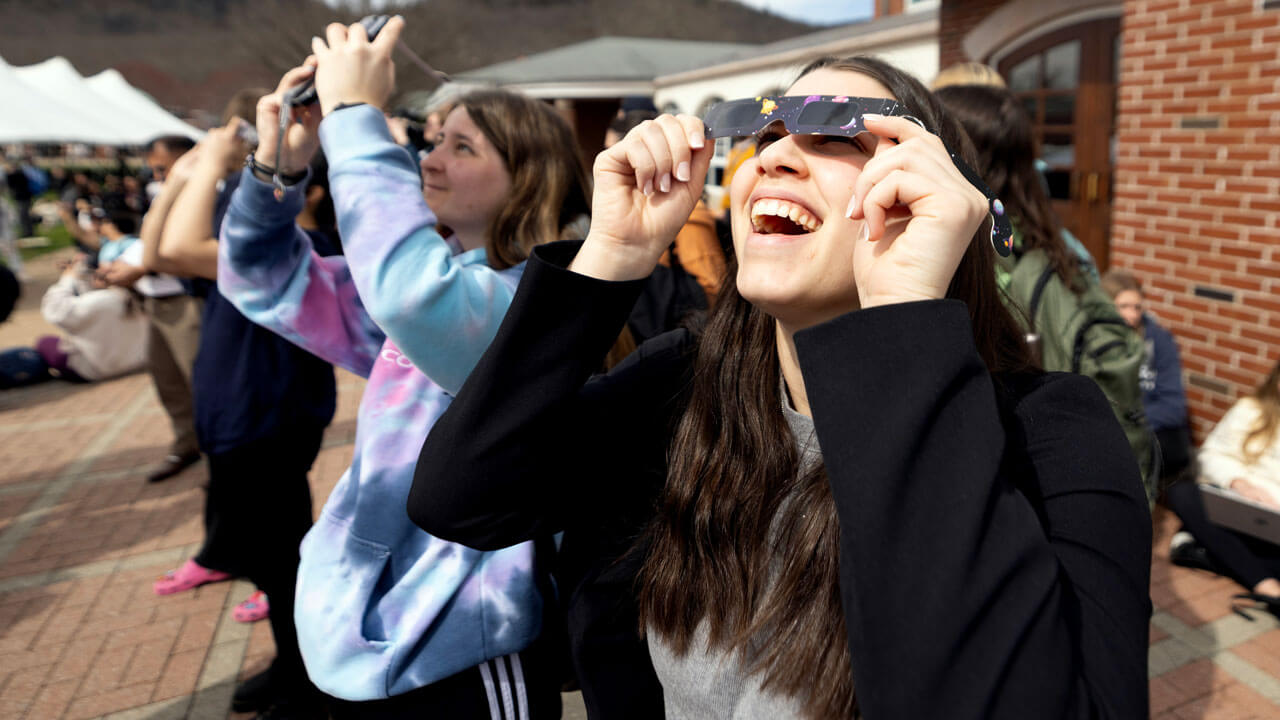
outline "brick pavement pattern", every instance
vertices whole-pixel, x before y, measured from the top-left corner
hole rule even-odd
[[[229,611],[253,589],[242,581],[220,583],[162,598],[152,594],[151,580],[193,554],[202,540],[203,463],[166,482],[150,486],[143,478],[165,452],[170,432],[147,375],[139,374],[94,385],[51,384],[0,392],[0,717],[25,720],[227,718],[234,683],[264,667],[274,653],[267,623],[246,626],[232,621]],[[1161,720],[1242,720],[1280,717],[1280,625],[1267,614],[1233,614],[1229,598],[1239,590],[1229,580],[1168,564],[1167,543],[1177,524],[1171,514],[1157,510],[1151,592],[1156,611],[1152,620],[1150,659],[1152,717]],[[317,510],[351,459],[356,410],[364,382],[340,372],[338,410],[310,476]],[[0,328],[0,348],[31,344],[36,335],[51,331],[38,317],[39,296],[54,276],[53,255],[30,263],[31,280],[16,316]],[[585,718],[578,695],[567,695],[565,718]]]

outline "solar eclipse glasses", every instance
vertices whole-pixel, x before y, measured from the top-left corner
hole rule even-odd
[[[775,122],[782,122],[788,132],[794,134],[825,135],[852,137],[867,131],[862,118],[868,114],[905,117],[929,131],[920,120],[910,115],[902,104],[891,99],[820,95],[798,96],[758,97],[721,102],[712,107],[703,119],[706,138],[753,136]],[[1008,256],[1012,250],[1012,228],[1001,202],[974,171],[953,152],[949,152],[954,164],[964,177],[987,198],[991,227],[990,234],[993,247],[1000,256]]]

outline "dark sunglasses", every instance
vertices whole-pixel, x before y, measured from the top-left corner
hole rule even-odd
[[[827,135],[851,137],[867,131],[862,118],[868,114],[905,117],[931,132],[920,120],[910,115],[902,104],[891,99],[820,95],[802,96],[758,97],[721,102],[712,107],[703,119],[706,138],[753,136],[775,122],[781,121],[788,132],[794,134]],[[953,152],[949,152],[954,164],[964,177],[988,199],[991,243],[1000,256],[1008,256],[1012,250],[1012,228],[1001,202],[975,172]]]

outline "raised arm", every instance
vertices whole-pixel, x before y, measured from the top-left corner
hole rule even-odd
[[[408,503],[409,516],[430,534],[481,549],[497,549],[565,528],[574,518],[624,523],[623,515],[638,508],[646,515],[664,475],[666,428],[687,378],[691,336],[683,331],[662,336],[646,344],[606,376],[591,380],[624,324],[644,281],[610,282],[589,278],[565,269],[579,243],[558,243],[536,248],[513,304],[497,335],[448,410],[435,424],[422,449]]]
[[[95,232],[87,230],[80,225],[71,207],[67,203],[58,202],[56,208],[64,227],[76,242],[87,248],[98,250],[101,245],[101,237]]]
[[[289,187],[280,202],[275,199],[272,186],[245,170],[227,211],[218,248],[218,290],[253,322],[269,329],[323,359],[366,378],[386,337],[364,309],[344,257],[319,257],[306,234],[293,221],[304,204],[305,182]]]
[[[325,119],[319,130],[330,165],[330,181],[347,263],[359,294],[372,319],[421,372],[450,393],[456,393],[497,330],[514,294],[516,278],[502,275],[484,263],[483,249],[456,255],[435,229],[436,219],[422,199],[418,171],[410,156],[391,139],[381,111],[365,104],[336,112]]]
[[[220,184],[245,156],[248,148],[235,134],[242,120],[234,118],[227,126],[210,131],[193,152],[198,152],[190,176],[176,194],[163,221],[156,254],[168,273],[216,280],[218,264],[218,249],[213,224]],[[144,245],[144,263],[147,255]]]
[[[181,274],[178,265],[165,259],[160,253],[161,236],[166,222],[175,201],[184,188],[198,159],[199,149],[194,148],[185,153],[175,161],[160,189],[143,218],[139,233],[140,243],[142,247],[142,264],[145,269],[152,272],[172,274]]]
[[[363,308],[344,257],[319,257],[306,234],[297,227],[294,220],[305,204],[306,180],[288,186],[277,200],[269,174],[245,170],[228,208],[219,245],[219,289],[245,316],[330,362],[367,377],[386,337]],[[275,92],[260,99],[257,108],[259,143],[257,155],[275,163],[281,99],[285,91],[311,75],[315,68],[309,63],[285,73]],[[283,173],[291,176],[306,175],[309,160],[318,147],[319,112],[297,111],[281,155]]]
[[[514,293],[516,276],[498,273],[485,262],[483,249],[457,255],[436,230],[436,219],[422,197],[419,169],[413,158],[391,138],[382,110],[394,89],[394,66],[389,58],[404,21],[393,17],[371,43],[360,26],[331,25],[327,30],[328,44],[315,40],[316,88],[324,119],[318,131],[330,166],[330,185],[348,264],[363,302],[373,320],[422,373],[450,393],[456,393],[497,330]]]
[[[1145,718],[1150,520],[1138,472],[1123,436],[1098,388],[1074,376],[1046,376],[1024,391],[1013,415],[1003,421],[992,381],[974,346],[966,307],[957,301],[939,300],[890,305],[856,312],[797,334],[796,343],[841,525],[841,589],[860,707],[867,717],[956,718]]]

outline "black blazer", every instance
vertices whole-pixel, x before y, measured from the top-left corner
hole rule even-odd
[[[1106,718],[1146,718],[1151,522],[1137,466],[1101,391],[1087,378],[1068,374],[990,375],[976,351],[965,305],[944,299],[857,311],[795,335],[799,359],[840,522],[840,584],[859,707],[870,720]],[[638,629],[633,597],[638,555],[625,552],[650,517],[666,473],[666,450],[689,387],[693,338],[682,330],[655,338],[607,375],[591,378],[624,322],[643,281],[611,284],[565,270],[578,246],[564,243],[537,248],[497,337],[424,444],[407,508],[413,520],[435,536],[489,550],[564,530],[560,576],[573,659],[592,718],[662,717],[661,694]]]

